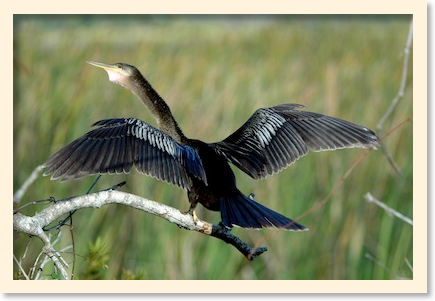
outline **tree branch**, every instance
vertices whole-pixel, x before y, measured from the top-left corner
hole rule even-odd
[[[399,88],[398,93],[392,101],[389,107],[378,123],[376,129],[381,138],[382,129],[385,122],[390,116],[404,95],[406,86],[406,82],[408,70],[410,49],[412,45],[413,33],[413,20],[411,20],[407,40],[406,45],[404,49],[404,53],[403,62],[401,82]],[[391,154],[383,141],[382,137],[380,140],[381,149],[395,171],[399,174],[401,174],[400,169],[395,162]]]
[[[384,203],[372,196],[370,192],[367,192],[364,196],[369,203],[373,203],[385,210],[387,213],[396,217],[412,226],[413,226],[413,220],[407,217],[399,212],[388,206]]]
[[[44,244],[43,251],[53,262],[55,266],[60,272],[64,279],[68,279],[68,275],[65,267],[68,267],[68,265],[54,248],[51,242],[49,237],[45,234],[42,228],[44,219],[36,218],[37,214],[33,217],[28,217],[17,212],[14,212],[13,221],[13,226],[14,230],[25,233],[29,235],[36,236],[42,240]]]
[[[44,166],[40,165],[36,167],[31,174],[23,184],[16,192],[13,197],[13,202],[16,203],[20,202],[21,199],[24,195],[27,190],[34,181],[39,177],[39,173],[42,171],[43,167]]]
[[[44,253],[50,257],[65,279],[68,279],[64,268],[65,264],[61,262],[60,256],[54,249],[43,229],[48,225],[54,222],[63,215],[76,210],[84,208],[99,208],[105,205],[117,203],[132,207],[147,212],[165,219],[185,229],[199,232],[222,240],[227,243],[232,245],[238,249],[247,259],[252,260],[267,250],[265,247],[253,248],[236,236],[232,235],[228,229],[222,225],[215,225],[204,221],[198,220],[195,222],[192,215],[183,213],[172,207],[131,194],[114,190],[106,190],[95,193],[70,198],[56,202],[32,216],[26,216],[18,212],[14,212],[13,221],[14,230],[30,235],[39,237],[44,243]]]

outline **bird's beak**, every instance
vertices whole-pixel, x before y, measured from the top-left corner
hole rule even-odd
[[[106,68],[107,66],[107,68],[111,67],[111,65],[97,62],[91,61],[86,61],[86,63],[87,63],[94,66],[102,68]]]
[[[97,67],[102,68],[107,71],[120,72],[121,69],[114,64],[108,64],[96,62],[90,61],[85,61],[89,64]]]
[[[119,64],[108,64],[90,61],[87,61],[88,64],[104,69],[108,74],[110,82],[111,81],[117,83],[121,83],[121,79],[125,77],[126,76],[130,76],[122,68],[117,65]]]

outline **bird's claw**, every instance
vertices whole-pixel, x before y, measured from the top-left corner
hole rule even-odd
[[[193,219],[194,224],[196,225],[199,219],[198,218],[196,214],[196,213],[195,209],[192,213]]]
[[[192,216],[194,224],[196,225],[199,220],[196,214],[196,211],[195,210],[191,208],[192,209],[190,209],[184,213],[187,214],[188,214]]]

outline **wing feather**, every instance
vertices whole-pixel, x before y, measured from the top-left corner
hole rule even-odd
[[[378,137],[369,129],[359,125],[340,119],[308,111],[301,111],[302,105],[294,104],[284,104],[271,107],[258,109],[238,130],[221,142],[212,144],[216,151],[223,155],[232,163],[255,179],[262,178],[280,171],[311,151],[323,151],[344,148],[375,148],[378,144]],[[237,152],[236,149],[243,149],[243,152]]]
[[[133,165],[140,172],[184,188],[191,188],[193,176],[207,183],[204,168],[197,152],[189,146],[180,144],[167,134],[138,119],[132,118],[118,118],[116,119],[107,119],[99,121],[94,124],[96,128],[67,145],[52,156],[44,165],[47,169],[43,175],[52,174],[52,179],[61,178],[62,181],[81,177],[92,174],[100,174],[129,173]]]

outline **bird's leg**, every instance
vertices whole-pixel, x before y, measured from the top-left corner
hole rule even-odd
[[[195,208],[196,208],[197,203],[191,203],[191,205],[188,211],[185,212],[185,214],[188,214],[192,215],[194,223],[197,224],[198,218],[196,214]]]
[[[194,209],[192,214],[193,216],[193,220],[195,224],[196,225],[198,221],[198,216],[197,218],[196,212]]]

